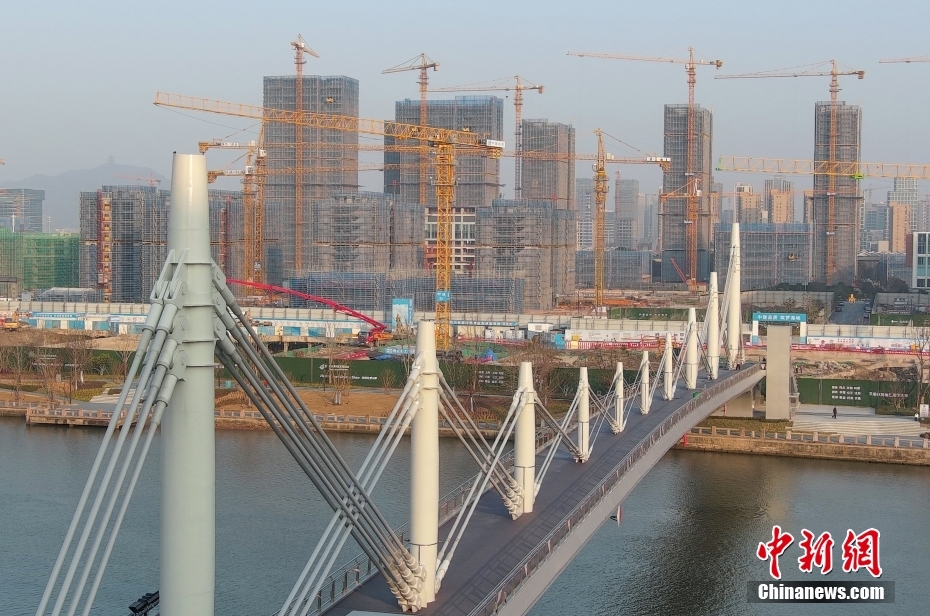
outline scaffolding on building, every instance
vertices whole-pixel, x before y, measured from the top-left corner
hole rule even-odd
[[[48,234],[28,232],[13,233],[8,228],[0,228],[0,295],[7,297],[17,297],[23,292],[32,292],[57,287],[76,287],[78,283],[78,268],[79,238],[78,234],[60,233]]]
[[[740,259],[741,269],[740,286],[745,291],[771,288],[779,284],[806,284],[811,281],[813,262],[811,256],[812,231],[810,225],[801,223],[769,224],[740,224]],[[729,225],[718,224],[715,229],[717,250],[715,256],[715,267],[719,277],[721,286],[725,284],[729,261],[731,229]]]

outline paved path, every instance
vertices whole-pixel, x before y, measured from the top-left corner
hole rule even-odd
[[[802,405],[793,418],[793,430],[827,432],[848,435],[918,436],[928,429],[909,417],[881,415],[876,415],[874,409],[858,407],[837,407],[838,415],[836,420],[832,419],[832,406],[824,405]]]
[[[455,554],[436,601],[419,613],[424,615],[465,616],[495,588],[512,570],[592,489],[658,425],[691,397],[692,392],[683,389],[683,379],[672,401],[655,399],[650,414],[643,416],[636,409],[630,414],[626,429],[619,435],[613,435],[605,422],[598,436],[589,463],[577,464],[562,446],[554,459],[537,496],[533,513],[512,521],[495,491],[490,491],[483,496]],[[381,577],[376,576],[328,611],[327,615],[342,616],[352,613],[400,614],[396,601]],[[440,528],[439,539],[441,543],[451,527],[451,522]],[[702,374],[697,388],[702,389],[711,384]],[[719,380],[732,376],[735,372],[720,370]]]

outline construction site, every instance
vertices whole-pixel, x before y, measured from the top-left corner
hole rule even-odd
[[[18,297],[23,292],[29,292],[57,287],[78,287],[78,256],[79,238],[76,234],[64,233],[56,234],[29,232],[12,233],[8,228],[0,228],[0,294],[4,297]]]

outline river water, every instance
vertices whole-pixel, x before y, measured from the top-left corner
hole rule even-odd
[[[930,508],[930,468],[675,451],[667,454],[625,501],[621,523],[607,522],[537,604],[531,614],[867,614],[928,613],[927,576],[930,563],[930,532],[926,521]],[[279,608],[328,520],[330,513],[304,474],[270,431],[221,431],[217,433],[217,614],[267,616]],[[26,427],[20,419],[0,419],[0,615],[33,615],[101,438],[103,431],[49,427]],[[871,526],[881,530],[882,579],[896,583],[895,605],[763,605],[746,603],[746,581],[766,579],[768,566],[754,556],[758,542],[770,539],[773,523],[799,537],[802,527],[819,534],[829,530],[840,544],[847,528],[860,532]],[[158,584],[158,451],[157,436],[95,604],[95,614],[120,616],[139,595],[155,590]],[[405,522],[410,454],[404,441],[373,495],[393,525]],[[474,474],[475,465],[455,440],[442,443],[441,492],[447,492]],[[373,441],[372,435],[333,434],[333,441],[354,467],[358,465]],[[799,573],[796,559],[800,552],[796,542],[781,559],[784,579],[815,579],[816,575]],[[826,577],[840,581],[869,578],[867,573],[847,574],[840,572],[840,546],[834,548],[834,572]]]

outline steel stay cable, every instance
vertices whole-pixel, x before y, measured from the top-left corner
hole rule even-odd
[[[440,400],[446,403],[440,405],[440,411],[452,427],[454,432],[483,472],[494,456],[489,454],[479,446],[471,431],[469,431],[454,407],[450,404],[445,392],[440,387]],[[511,477],[502,466],[492,469],[495,474],[495,478],[492,483],[502,499],[514,501],[516,497],[515,485],[511,485]],[[500,487],[497,482],[502,482],[506,489]],[[480,459],[477,451],[481,452]],[[511,494],[504,494],[507,490]],[[455,422],[451,417],[455,417]]]
[[[298,605],[302,605],[306,596],[314,596],[319,592],[319,588],[331,569],[335,558],[339,553],[349,534],[349,529],[344,527],[334,538],[329,539],[340,516],[336,511],[327,529],[319,541],[305,568],[279,613],[284,614],[296,600]],[[419,376],[419,366],[415,363],[406,387],[385,424],[385,429],[379,432],[379,436],[389,431],[389,435],[385,440],[388,449],[386,457],[380,454],[372,465],[368,466],[372,452],[370,451],[359,472],[363,473],[362,482],[366,489],[372,490],[376,484],[416,412],[410,408],[419,405],[419,392],[411,397],[410,393]],[[327,564],[321,569],[323,563],[319,561],[311,574],[307,577],[310,567],[317,559],[325,539],[330,544],[326,549]],[[400,410],[400,419],[395,421],[397,415],[394,410]],[[295,599],[295,594],[303,586],[300,596]],[[339,545],[333,549],[333,543],[339,539]],[[316,587],[311,594],[309,589],[315,585]]]
[[[81,518],[88,498],[95,482],[97,474],[108,449],[112,435],[117,425],[131,385],[143,359],[144,352],[151,342],[153,334],[163,312],[164,304],[161,297],[168,285],[164,280],[168,267],[166,263],[152,293],[152,302],[130,367],[124,380],[124,385],[121,391],[104,435],[101,446],[95,458],[68,530],[37,609],[36,616],[41,616],[45,611]],[[174,255],[169,254],[169,259]]]
[[[163,413],[170,400],[178,380],[176,375],[169,373],[163,382],[157,393],[156,406],[144,443],[124,498],[119,511],[99,566],[96,573],[82,616],[88,616],[91,609],[117,537],[123,520],[148,453],[151,443],[160,423]]]
[[[440,583],[453,557],[458,544],[466,529],[482,495],[487,488],[490,472],[483,474],[480,488],[477,492],[477,496],[472,499],[471,505],[454,541],[446,553],[449,540],[455,532],[455,527],[462,519],[462,514],[465,510],[464,508],[457,517],[448,537],[444,543],[440,554],[444,555],[437,571],[436,580]],[[503,435],[503,425],[495,442],[495,455],[494,464],[498,461],[516,425],[516,422],[526,403],[525,396],[536,393],[523,389],[512,406],[513,421],[507,424],[506,419],[504,425],[508,425],[506,435],[503,439],[499,438]],[[477,486],[477,481],[468,495],[470,499]],[[500,447],[496,444],[500,440]]]
[[[443,399],[451,398],[457,408],[457,413],[454,407],[450,409],[458,416],[464,416],[471,431],[466,430],[472,440],[475,441],[477,447],[483,451],[485,456],[490,459],[488,452],[493,452],[491,446],[487,441],[483,434],[475,423],[470,413],[466,411],[454,391],[447,382],[440,371],[439,375],[441,387],[440,394]],[[507,483],[513,491],[516,487],[516,483],[501,464],[499,473],[507,478]],[[480,440],[480,445],[477,444]],[[445,392],[443,395],[443,388]]]
[[[441,548],[437,554],[437,561],[441,566],[444,561],[443,557],[462,520],[464,510],[475,495],[475,491],[484,478],[490,475],[500,455],[498,448],[502,451],[507,441],[501,441],[501,437],[504,433],[504,429],[513,417],[514,423],[520,412],[519,404],[525,395],[525,390],[520,390],[514,398],[495,439],[492,451],[495,455],[489,468],[479,464],[480,470],[465,499],[465,504],[453,524]],[[478,494],[478,499],[484,492],[483,488]],[[486,481],[482,482],[486,485]]]
[[[572,403],[561,424],[555,423],[558,429],[556,435],[540,469],[540,472],[535,481],[535,490],[538,493],[560,443],[564,440],[567,446],[574,457],[579,457],[580,451],[566,432],[566,428],[570,422],[577,409],[580,399],[581,390],[579,388]],[[554,419],[545,407],[540,403],[539,405],[547,416],[554,421]]]
[[[332,550],[326,565],[319,573],[314,574],[316,581],[311,592],[304,592],[298,601],[300,605],[304,604],[306,597],[313,597],[317,596],[331,570],[336,558],[339,554],[349,534],[347,529],[342,529],[341,538],[338,546]],[[411,399],[399,430],[396,431],[396,435],[386,459],[390,459],[415,415],[418,409],[409,409],[419,405],[419,396]],[[369,489],[373,489],[386,467],[386,461],[374,477]],[[307,614],[310,608],[309,602],[301,614]],[[306,588],[310,588],[308,583]]]
[[[52,611],[52,616],[58,616],[68,595],[75,574],[78,567],[104,497],[109,489],[112,476],[135,415],[142,395],[146,387],[166,336],[166,329],[169,325],[173,328],[177,307],[173,304],[168,304],[169,309],[162,311],[154,338],[145,357],[145,363],[131,403],[128,408],[102,480],[87,518],[81,535]],[[114,415],[118,414],[114,409]]]
[[[535,403],[543,412],[543,418],[557,434],[559,439],[564,439],[567,446],[574,455],[581,453],[566,431],[571,418],[576,412],[580,400],[578,392],[576,395],[561,424],[552,415],[544,405],[539,401],[537,394]]]
[[[113,412],[103,437],[101,446],[93,463],[73,517],[65,536],[62,547],[54,565],[36,613],[37,616],[41,616],[44,612],[70,547],[85,506],[96,479],[97,474],[108,449],[114,431],[118,422],[131,385],[142,361],[144,348],[150,343],[152,335],[152,329],[145,328],[141,336],[138,345]],[[156,323],[161,313],[162,305],[153,302],[146,323],[147,327],[153,316]]]
[[[279,439],[308,477],[329,506],[335,511],[340,510],[340,502],[320,483],[321,477],[317,470],[313,468],[314,464],[300,442],[290,425],[276,407],[269,406],[253,389],[253,385],[250,380],[256,378],[248,370],[244,371],[248,378],[241,373],[233,356],[227,354],[224,349],[218,347],[216,353],[225,367],[237,382],[268,423]],[[400,572],[390,566],[395,563],[389,561],[365,535],[359,523],[352,526],[352,533],[362,550],[383,575],[388,584],[408,586]],[[352,519],[352,515],[346,515],[346,519]]]
[[[240,367],[249,383],[246,392],[257,396],[262,401],[256,404],[260,411],[266,406],[268,410],[280,423],[282,428],[293,442],[293,446],[301,453],[299,457],[292,453],[299,462],[302,458],[313,468],[312,472],[304,467],[306,473],[334,511],[342,510],[347,518],[354,521],[354,530],[357,530],[359,542],[364,549],[367,545],[386,564],[394,561],[391,549],[379,536],[379,529],[371,527],[372,522],[365,514],[365,510],[347,490],[339,491],[334,486],[332,477],[325,472],[318,459],[306,448],[307,444],[314,445],[299,438],[290,422],[284,418],[285,412],[272,400],[256,375],[235,349],[233,343],[227,338],[220,338],[220,348],[227,354],[232,351],[228,357]],[[351,509],[343,499],[347,495],[354,505]],[[383,555],[378,546],[382,546],[388,553]],[[246,351],[252,350],[246,345]],[[266,414],[262,414],[271,423]]]
[[[371,532],[378,538],[380,543],[392,554],[400,554],[407,566],[412,568],[413,559],[406,550],[376,506],[362,508],[359,499],[373,504],[368,494],[362,487],[343,459],[334,448],[315,418],[306,407],[282,372],[277,379],[268,371],[269,366],[262,362],[252,346],[246,343],[241,332],[226,310],[217,311],[227,330],[239,344],[274,394],[282,404],[301,432],[305,435],[307,444],[315,451],[323,468],[329,471],[331,478],[341,489],[335,490],[333,494],[347,495],[360,512],[360,518],[365,520],[371,527]],[[259,349],[270,357],[268,352],[246,320],[236,319],[242,325],[253,335]],[[281,382],[285,383],[295,400],[301,404],[304,414],[295,409],[290,398],[286,396],[280,387]],[[316,430],[316,436],[304,420],[304,416],[310,419]],[[255,386],[261,396],[267,397],[267,392],[264,387]],[[280,371],[272,357],[268,362]],[[355,490],[350,490],[350,486],[354,486]]]
[[[354,485],[366,501],[371,502],[370,498],[361,486],[350,468],[307,407],[248,321],[225,282],[221,271],[215,266],[214,271],[214,287],[225,302],[227,309],[231,311],[256,345],[264,358],[264,362],[259,361],[255,352],[249,345],[245,346],[247,353],[256,363],[256,367],[265,375],[271,370],[277,378],[266,377],[269,385],[282,400],[288,400],[279,386],[282,382],[303,413],[296,411],[288,401],[287,406],[291,407],[299,428],[304,432],[316,448],[322,446],[324,463],[335,473],[341,472],[341,482]],[[401,554],[407,566],[413,568],[417,561],[409,554],[377,507],[372,502],[372,507],[365,512],[365,516],[373,516],[381,523],[382,533],[386,532],[388,538],[382,542],[386,547],[393,546],[392,552]],[[310,421],[316,431],[316,438],[312,433],[304,418]],[[237,328],[232,332],[234,337],[242,338],[241,331]],[[221,311],[228,317],[229,311]]]
[[[586,509],[585,516],[590,512],[592,506],[589,502],[601,492],[606,484],[612,480],[611,491],[622,478],[620,471],[624,474],[635,465],[655,442],[669,431],[673,425],[687,416],[697,408],[696,400],[692,399],[668,417],[648,434],[606,475],[604,479],[587,494],[537,545],[535,549],[531,550],[491,592],[468,615],[475,616],[482,613],[486,614],[490,603],[494,601],[494,611],[506,602],[507,596],[501,601],[503,589],[526,571],[526,564],[536,556],[544,546],[563,529],[568,521]],[[703,391],[703,395],[713,397],[725,389],[737,384],[755,373],[752,368],[718,383]]]
[[[68,616],[74,616],[78,607],[99,548],[105,534],[117,502],[120,498],[123,484],[133,462],[133,458],[141,436],[146,430],[146,423],[155,400],[154,395],[160,389],[168,367],[161,359],[168,354],[167,362],[170,363],[177,349],[177,343],[169,338],[157,362],[157,366],[153,375],[149,382],[146,398],[133,428],[129,416],[124,425],[130,424],[132,435],[128,447],[123,456],[121,468],[110,493],[109,501],[102,517],[97,524],[97,530],[89,553],[86,558],[81,577],[73,593],[71,603],[67,612]]]
[[[496,468],[489,468],[490,459],[484,459],[476,453],[464,434],[465,431],[452,418],[446,405],[441,404],[439,410],[442,415],[451,426],[455,434],[459,439],[479,468],[481,473],[488,472],[492,472],[494,476],[491,482],[495,489],[506,505],[509,503],[514,504],[517,494],[511,491],[511,495],[506,495],[504,490],[499,486],[500,478]]]

